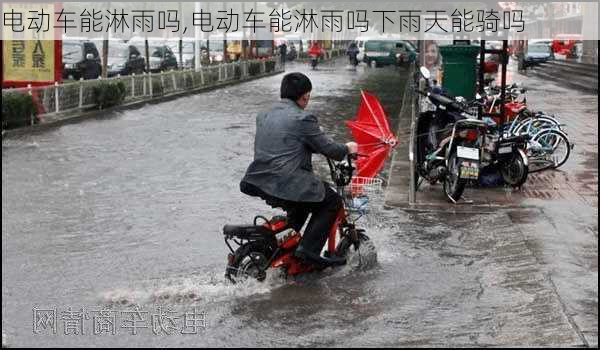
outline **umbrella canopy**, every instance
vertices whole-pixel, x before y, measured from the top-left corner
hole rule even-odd
[[[397,139],[391,131],[389,125],[387,116],[377,97],[365,91],[361,91],[361,102],[355,120],[346,122],[354,138],[358,145],[358,153],[362,156],[357,159],[357,169],[356,176],[361,177],[373,178],[379,173],[383,166],[392,149],[397,143]]]

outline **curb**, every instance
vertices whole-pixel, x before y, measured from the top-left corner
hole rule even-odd
[[[410,141],[411,127],[410,108],[411,104],[409,91],[411,84],[410,75],[405,85],[401,109],[399,113],[396,135],[399,141],[397,147],[393,151],[384,199],[384,205],[388,205],[398,207],[398,205],[388,204],[392,202],[409,204],[410,170],[409,147]],[[393,196],[397,197],[393,201],[389,198]]]

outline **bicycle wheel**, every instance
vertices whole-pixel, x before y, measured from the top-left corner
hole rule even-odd
[[[532,141],[537,142],[542,148],[542,153],[549,156],[549,159],[553,162],[552,168],[557,168],[563,165],[570,155],[571,145],[565,134],[558,130],[550,128],[542,130],[532,137]]]
[[[556,120],[552,118],[540,117],[530,117],[525,119],[514,128],[513,135],[521,135],[526,134],[533,135],[544,129],[551,128],[556,128],[560,129],[560,124]]]

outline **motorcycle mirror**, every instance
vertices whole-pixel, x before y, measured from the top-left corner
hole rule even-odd
[[[422,66],[420,67],[420,71],[422,75],[425,79],[429,79],[431,78],[431,74],[429,70],[426,67]]]

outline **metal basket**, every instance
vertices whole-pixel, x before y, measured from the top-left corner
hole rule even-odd
[[[374,178],[366,177],[353,177],[351,183],[346,186],[346,191],[351,197],[355,197],[377,195],[381,195],[383,192],[383,181],[381,178],[373,177]]]
[[[383,185],[383,179],[375,177],[373,178],[365,177],[353,177],[351,183],[345,187],[344,192],[346,196],[347,209],[353,212],[364,214],[368,211],[368,208],[382,204],[384,196]]]

